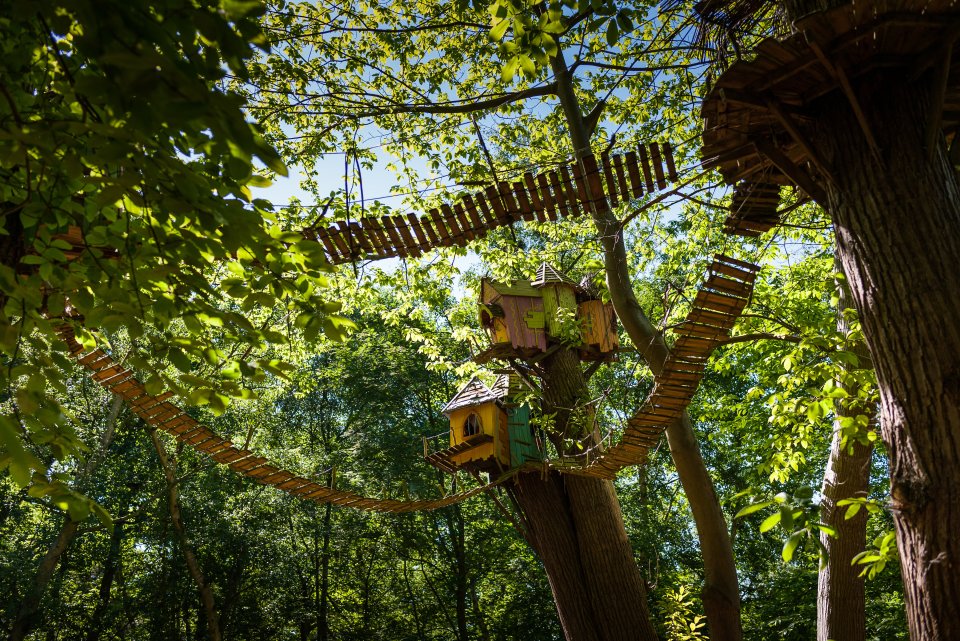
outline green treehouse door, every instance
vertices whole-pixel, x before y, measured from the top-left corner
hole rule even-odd
[[[533,430],[530,425],[530,413],[529,406],[525,404],[518,407],[510,408],[508,412],[508,433],[510,448],[511,467],[515,468],[529,461],[541,462],[542,458]]]

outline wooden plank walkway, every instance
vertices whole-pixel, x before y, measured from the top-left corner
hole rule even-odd
[[[478,192],[464,195],[459,203],[446,203],[424,215],[389,216],[364,218],[348,223],[342,221],[304,230],[305,236],[322,244],[331,264],[343,264],[365,259],[380,259],[392,257],[415,257],[437,247],[462,246],[496,228],[522,221],[558,220],[557,212],[566,217],[576,217],[588,213],[591,200],[585,187],[587,183],[600,186],[603,194],[593,193],[594,199],[605,194],[613,204],[666,188],[669,182],[678,180],[671,144],[653,142],[621,155],[603,156],[602,170],[592,154],[583,159],[585,171],[575,162],[536,175],[525,173],[522,181],[498,183]],[[619,179],[614,179],[614,166]]]

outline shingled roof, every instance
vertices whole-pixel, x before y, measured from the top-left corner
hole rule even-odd
[[[498,400],[498,396],[492,391],[481,381],[477,377],[473,377],[447,404],[442,410],[443,413],[449,415],[452,411],[463,408],[475,406],[484,403]]]

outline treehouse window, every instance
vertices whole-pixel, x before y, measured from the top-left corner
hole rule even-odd
[[[463,437],[466,438],[480,434],[482,430],[479,416],[475,413],[471,413],[464,422],[463,429]]]

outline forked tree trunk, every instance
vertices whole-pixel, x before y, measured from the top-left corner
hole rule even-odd
[[[834,184],[828,185],[828,207],[836,227],[838,251],[876,368],[881,395],[881,432],[890,454],[891,491],[904,585],[909,629],[913,641],[960,639],[960,368],[960,190],[939,132],[931,154],[925,147],[928,123],[932,122],[932,73],[912,84],[899,69],[861,79],[855,89],[880,148],[881,162],[875,160],[847,101],[835,94],[816,104],[814,142],[832,167]]]
[[[649,619],[646,587],[640,574],[624,527],[622,514],[611,481],[567,475],[550,472],[545,479],[535,472],[518,475],[515,486],[515,495],[528,527],[528,539],[544,565],[567,641],[646,641],[658,638]],[[571,350],[561,350],[546,360],[547,375],[544,379],[543,412],[556,414],[555,428],[571,436],[589,431],[591,426],[575,426],[570,423],[572,412],[587,396],[578,358]]]
[[[822,485],[821,520],[836,531],[836,537],[821,533],[820,540],[828,554],[828,562],[818,575],[817,641],[864,641],[866,636],[865,599],[864,579],[859,576],[861,568],[853,564],[854,557],[865,549],[868,511],[862,509],[852,518],[846,518],[847,509],[836,504],[841,500],[866,497],[869,491],[870,467],[873,447],[851,440],[844,448],[840,424],[838,419],[834,424],[829,458]],[[837,418],[863,416],[873,419],[877,408],[858,403],[860,389],[852,385],[845,386],[839,380],[836,385],[849,393],[847,399],[840,402],[837,411]],[[838,330],[845,333],[849,328],[842,312],[851,306],[849,286],[844,278],[839,284]],[[860,343],[851,347],[860,360],[860,367],[871,367],[870,357],[865,345]]]

